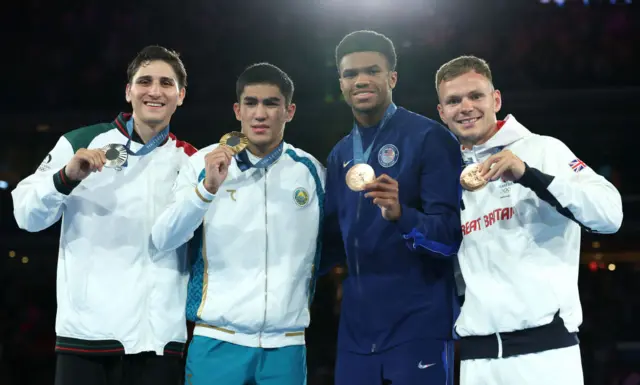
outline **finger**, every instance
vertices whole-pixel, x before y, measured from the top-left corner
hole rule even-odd
[[[372,198],[397,199],[397,194],[393,193],[394,192],[380,191],[369,191],[371,192],[367,192],[364,196],[366,198]]]
[[[99,157],[95,152],[91,152],[93,153],[90,153],[90,157],[91,171],[95,171],[100,170],[100,166],[101,166]]]
[[[396,184],[397,184],[397,181],[388,175],[386,174],[382,174],[377,178],[376,178],[377,180],[385,183]]]
[[[95,165],[95,169],[99,171],[102,171],[103,161],[102,163],[102,158],[100,155],[101,151],[93,151],[92,154],[92,158]]]
[[[207,162],[218,164],[225,162],[229,159],[230,159],[226,153],[222,152],[218,152],[216,153],[212,153],[208,154],[205,160]]]
[[[493,164],[498,163],[501,159],[501,154],[499,153],[491,156],[486,160],[480,164],[480,166],[478,170],[479,175],[484,177],[484,174],[488,173],[491,169]]]
[[[222,153],[227,155],[229,158],[234,156],[236,154],[235,153],[229,146],[225,145],[222,145],[218,147],[210,154],[218,154]]]
[[[492,168],[484,177],[485,179],[489,181],[493,181],[497,179],[502,176],[503,173],[509,168],[509,164],[507,160],[505,159],[500,162],[495,164]]]
[[[101,162],[103,165],[106,164],[107,159],[106,158],[106,152],[102,151],[98,151],[98,152]]]
[[[376,191],[397,192],[398,190],[397,185],[389,184],[381,182],[374,181],[374,182],[369,183],[364,186],[364,189],[368,191]]]
[[[493,163],[482,173],[480,175],[482,178],[488,181],[496,174],[500,165],[500,164],[499,160],[497,163]]]
[[[230,148],[231,147],[225,146],[224,145],[223,150],[229,157],[233,157],[235,155],[235,151]]]
[[[373,203],[380,207],[388,209],[392,208],[396,201],[393,199],[376,198],[376,199],[373,200]]]

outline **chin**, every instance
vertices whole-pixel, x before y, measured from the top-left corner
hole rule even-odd
[[[149,126],[156,126],[164,123],[165,119],[164,118],[156,117],[142,117],[142,121]]]
[[[362,103],[358,104],[353,104],[353,108],[356,112],[361,113],[370,113],[374,112],[378,110],[380,106],[376,103]]]

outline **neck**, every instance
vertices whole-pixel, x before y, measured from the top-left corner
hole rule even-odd
[[[387,101],[384,105],[377,109],[369,111],[359,111],[353,110],[355,118],[359,125],[366,128],[374,126],[378,124],[382,120],[387,109],[391,103],[391,101]]]
[[[269,143],[262,145],[258,145],[251,143],[248,144],[247,149],[250,153],[259,158],[263,158],[269,154],[279,146],[280,141],[273,143]]]
[[[145,144],[148,142],[156,135],[157,131],[149,125],[145,124],[134,117],[134,129],[135,131],[143,141]],[[162,127],[163,130],[166,126]]]

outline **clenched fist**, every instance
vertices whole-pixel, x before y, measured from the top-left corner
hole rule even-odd
[[[220,186],[224,181],[228,174],[228,168],[235,153],[228,146],[220,145],[208,154],[205,157],[205,173],[204,186],[206,190],[212,194],[216,194]]]
[[[89,150],[84,148],[80,148],[66,166],[65,171],[66,176],[72,181],[80,181],[88,177],[93,172],[98,171],[102,171],[103,166],[106,162],[105,153],[99,149],[93,149]]]

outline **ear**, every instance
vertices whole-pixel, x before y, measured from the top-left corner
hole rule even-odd
[[[184,99],[186,96],[186,88],[182,87],[179,92],[178,97],[177,105],[180,106],[183,104]]]
[[[130,97],[131,86],[128,82],[125,89],[125,98],[128,103],[131,103],[131,95]]]
[[[234,103],[233,108],[236,118],[239,121],[241,121],[240,108],[240,107],[239,103]]]
[[[394,89],[397,83],[398,75],[396,71],[391,71],[390,74],[389,81],[389,85],[392,90]]]
[[[493,93],[494,103],[494,111],[495,113],[499,112],[502,106],[502,100],[501,93],[499,90],[495,90]]]
[[[290,122],[293,118],[296,110],[296,105],[293,103],[291,103],[287,108],[287,117],[286,122]]]
[[[443,122],[446,126],[447,124],[447,122],[445,118],[443,106],[439,103],[437,106],[437,108],[440,118]]]

